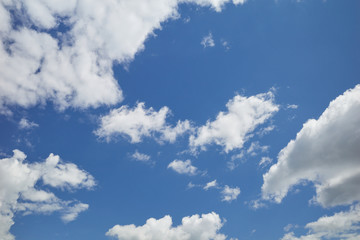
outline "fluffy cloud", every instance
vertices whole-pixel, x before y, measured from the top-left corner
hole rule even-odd
[[[63,163],[58,156],[51,154],[44,162],[38,163],[25,163],[26,155],[22,152],[18,150],[14,150],[13,156],[8,158],[0,159],[0,239],[11,240],[15,238],[8,232],[14,223],[13,218],[15,213],[31,214],[32,213],[50,213],[59,210],[62,214],[62,219],[67,222],[75,219],[79,213],[87,209],[89,205],[73,201],[65,201],[56,197],[54,193],[44,190],[39,189],[38,184],[40,182],[45,185],[57,188],[65,188],[71,190],[79,188],[92,188],[95,184],[93,177],[86,172],[77,168],[77,166],[71,163]]]
[[[241,149],[246,141],[250,138],[250,134],[254,131],[256,127],[265,122],[276,112],[280,109],[278,107],[274,102],[274,96],[272,92],[260,94],[254,96],[246,97],[239,95],[237,95],[226,104],[227,112],[220,112],[214,121],[208,120],[205,125],[197,129],[196,134],[190,137],[190,145],[193,149],[197,149],[199,147],[203,150],[205,150],[207,145],[212,144],[216,144],[222,146],[225,152],[228,152],[234,149]]]
[[[143,162],[147,162],[149,161],[151,157],[148,155],[141,153],[136,150],[131,156],[134,160]]]
[[[237,198],[240,193],[240,188],[238,187],[232,188],[227,185],[225,185],[225,186],[221,192],[222,196],[222,201],[225,201],[230,202],[237,199]]]
[[[213,213],[199,215],[195,215],[183,218],[181,225],[174,227],[172,225],[172,219],[169,215],[157,220],[153,218],[148,219],[143,226],[128,225],[120,226],[122,225],[117,225],[110,229],[105,235],[115,237],[121,240],[157,240],[159,239],[176,240],[225,240],[226,236],[217,232],[222,228],[223,224],[218,214],[211,212]]]
[[[161,141],[174,142],[178,136],[192,129],[189,121],[178,121],[176,126],[174,127],[169,126],[166,122],[166,117],[170,114],[170,110],[166,106],[157,111],[152,108],[145,109],[145,104],[142,102],[137,104],[137,106],[132,109],[125,105],[117,109],[113,109],[108,115],[101,117],[100,121],[101,121],[99,129],[95,131],[96,135],[109,141],[115,136],[119,135],[128,137],[131,143],[136,143],[141,142],[144,137],[154,137]]]
[[[201,45],[205,48],[210,47],[214,47],[215,45],[211,31],[207,36],[204,36],[201,42]]]
[[[8,106],[15,106],[28,107],[51,101],[61,110],[69,107],[80,108],[95,107],[114,104],[122,100],[123,96],[120,87],[114,78],[112,68],[114,63],[125,63],[131,61],[137,53],[143,49],[145,40],[157,29],[161,29],[161,23],[178,16],[177,8],[180,3],[191,3],[210,7],[220,12],[226,2],[231,0],[151,0],[147,1],[137,0],[130,1],[122,0],[106,0],[102,1],[88,0],[53,1],[47,0],[0,0],[0,7],[0,113],[9,114]],[[245,1],[233,0],[233,4],[241,4]]]
[[[168,168],[170,168],[176,172],[180,174],[195,175],[198,173],[197,169],[196,167],[192,165],[191,160],[181,161],[183,160],[173,160],[168,166]]]
[[[360,205],[356,205],[351,207],[349,211],[337,213],[331,216],[324,216],[318,219],[317,221],[309,223],[305,226],[309,230],[308,234],[298,237],[297,238],[293,232],[291,232],[285,235],[281,240],[310,240],[333,239],[342,239],[355,240],[360,238],[359,229],[360,231]]]
[[[295,140],[291,140],[285,148],[279,153],[278,160],[263,177],[264,181],[262,188],[262,194],[264,199],[274,200],[280,202],[286,195],[292,186],[308,181],[313,182],[316,189],[316,195],[312,201],[320,204],[325,207],[350,204],[355,201],[360,201],[360,196],[359,187],[360,181],[360,84],[355,87],[345,92],[330,103],[328,107],[317,120],[313,119],[307,121],[297,135]]]

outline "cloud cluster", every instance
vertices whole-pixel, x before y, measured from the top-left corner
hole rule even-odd
[[[117,109],[113,109],[108,115],[101,117],[100,122],[101,120],[100,126],[95,132],[96,135],[109,141],[118,135],[124,136],[129,138],[131,143],[137,143],[142,141],[144,137],[155,137],[157,140],[162,141],[174,142],[177,137],[191,130],[192,128],[189,121],[178,121],[176,126],[172,127],[167,124],[166,119],[170,112],[169,108],[165,106],[158,111],[156,111],[152,108],[145,109],[145,103],[141,102],[131,109],[126,104]]]
[[[178,16],[177,8],[179,4],[188,3],[211,7],[219,12],[229,0],[151,0],[147,1],[137,0],[130,1],[124,0],[115,1],[111,0],[98,1],[94,0],[70,0],[65,2],[61,1],[39,0],[0,0],[0,114],[10,114],[8,107],[17,105],[23,107],[28,107],[51,101],[61,110],[69,107],[80,108],[97,107],[101,105],[110,105],[121,101],[123,97],[120,87],[114,77],[112,69],[114,63],[125,63],[131,61],[138,52],[144,49],[144,42],[157,29],[161,29],[161,23]],[[245,1],[233,0],[233,4],[241,4]]]
[[[264,123],[278,111],[279,107],[274,102],[274,95],[270,90],[269,92],[248,97],[237,95],[226,104],[227,112],[221,112],[217,115],[216,119],[212,121],[208,120],[206,124],[198,128],[196,134],[190,136],[190,146],[194,149],[200,148],[200,149],[205,150],[207,145],[214,144],[222,146],[226,153],[234,149],[241,149],[250,136],[250,135],[256,128],[258,126]]]
[[[183,218],[181,225],[174,227],[172,225],[172,219],[170,216],[166,216],[160,219],[149,218],[143,226],[128,225],[117,225],[110,229],[105,235],[115,237],[120,240],[156,240],[160,239],[175,240],[225,240],[226,236],[218,232],[224,224],[217,213],[211,212],[213,213],[199,215],[195,215]]]
[[[306,224],[305,228],[309,229],[308,234],[298,237],[295,236],[294,232],[287,233],[281,240],[310,240],[333,239],[342,239],[355,240],[360,238],[359,229],[360,231],[360,205],[356,205],[351,207],[349,211],[336,213],[331,216],[325,216],[318,219],[317,221]]]
[[[360,179],[360,85],[358,85],[338,97],[330,103],[328,107],[317,120],[313,119],[307,121],[297,135],[295,140],[290,141],[286,147],[279,152],[278,160],[263,177],[264,181],[262,188],[262,195],[264,199],[274,200],[279,203],[287,194],[291,187],[304,182],[312,182],[316,189],[316,195],[312,201],[326,207],[341,205],[347,205],[360,200],[360,191],[359,191]]]
[[[176,141],[177,137],[187,133],[190,134],[189,141],[191,152],[196,153],[198,149],[205,150],[208,145],[214,144],[222,146],[226,153],[235,149],[241,149],[246,141],[251,137],[253,132],[259,125],[263,124],[268,120],[279,110],[279,106],[274,103],[274,94],[270,91],[268,92],[248,97],[237,95],[226,104],[227,112],[220,112],[214,121],[208,120],[205,125],[198,127],[193,126],[189,120],[179,121],[175,126],[171,126],[166,120],[170,112],[169,108],[164,105],[158,112],[151,107],[146,109],[145,103],[139,102],[134,108],[124,105],[119,108],[111,110],[110,113],[100,118],[100,126],[94,133],[98,136],[109,141],[118,135],[127,137],[131,143],[138,143],[142,141],[144,137],[153,137],[159,142],[168,142],[172,143]],[[248,150],[248,154],[257,155],[256,151],[260,150],[263,152],[267,150],[269,146],[260,146],[258,142],[253,142]]]
[[[85,188],[89,189],[95,186],[94,178],[86,172],[78,168],[75,164],[69,163],[63,163],[57,155],[50,154],[48,158],[43,162],[39,163],[29,163],[25,162],[26,156],[23,152],[15,149],[12,157],[0,159],[0,239],[11,240],[15,238],[8,232],[14,223],[13,217],[15,213],[31,214],[32,213],[51,213],[59,210],[62,214],[62,220],[66,222],[72,221],[77,217],[79,213],[87,209],[89,205],[75,201],[65,201],[60,199],[47,189],[39,189],[39,184],[56,188],[72,190],[80,188]]]

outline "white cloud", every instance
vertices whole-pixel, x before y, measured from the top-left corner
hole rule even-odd
[[[281,240],[311,240],[334,239],[344,239],[353,240],[360,239],[360,233],[359,235],[360,225],[360,205],[356,205],[351,207],[349,211],[336,213],[331,216],[324,216],[318,219],[317,221],[309,223],[304,227],[310,230],[308,233],[309,234],[298,237],[292,232],[286,234]]]
[[[221,40],[221,43],[222,45],[225,49],[227,52],[230,48],[230,47],[229,43],[225,40]]]
[[[149,161],[151,157],[148,155],[141,153],[140,154],[137,150],[130,156],[137,161],[146,162],[148,162]]]
[[[287,194],[290,188],[305,181],[313,182],[316,189],[316,195],[312,201],[326,207],[340,205],[346,205],[360,200],[360,192],[358,188],[360,184],[360,105],[360,84],[355,87],[345,92],[330,103],[328,107],[317,120],[313,119],[308,120],[297,135],[295,140],[291,140],[285,148],[279,153],[278,160],[263,177],[264,181],[262,188],[262,195],[264,199],[273,200],[280,202]]]
[[[168,168],[170,168],[176,172],[180,174],[195,175],[198,173],[197,168],[192,165],[191,160],[187,159],[189,160],[184,161],[180,160],[175,160],[171,162],[168,166]]]
[[[218,186],[217,181],[216,179],[212,181],[207,183],[203,188],[204,190],[208,190],[208,189],[217,187]]]
[[[250,154],[251,156],[255,156],[257,155],[259,151],[263,153],[267,151],[268,151],[269,147],[270,146],[261,146],[259,142],[255,141],[257,142],[252,142],[250,146],[247,150],[247,154]]]
[[[201,45],[205,48],[210,47],[214,47],[215,45],[211,31],[208,35],[204,36],[201,42]]]
[[[259,163],[259,166],[264,167],[268,165],[272,162],[272,159],[269,157],[262,157]]]
[[[89,205],[87,204],[81,203],[79,203],[71,207],[66,209],[65,213],[61,216],[61,218],[64,222],[68,222],[73,221],[78,217],[79,213],[80,213],[88,209]]]
[[[237,198],[240,193],[240,188],[238,187],[232,188],[227,185],[225,185],[225,186],[221,192],[222,196],[222,201],[225,201],[230,202],[237,199]]]
[[[288,104],[287,107],[287,109],[297,109],[298,107],[298,105],[294,104]]]
[[[143,226],[128,225],[116,225],[107,232],[105,235],[115,237],[120,240],[160,240],[158,239],[174,240],[225,240],[226,236],[218,232],[224,224],[217,213],[211,212],[213,213],[199,215],[195,215],[183,218],[181,225],[174,227],[172,225],[172,218],[168,215],[160,219],[149,218]]]
[[[95,131],[96,135],[109,141],[118,135],[130,137],[130,143],[136,143],[141,142],[144,137],[154,137],[161,141],[174,142],[178,136],[192,129],[189,121],[178,121],[176,126],[174,127],[169,126],[166,122],[166,117],[170,114],[170,110],[166,106],[157,111],[152,108],[146,109],[144,103],[140,102],[132,109],[125,105],[117,109],[112,109],[108,115],[101,117],[100,121],[101,121],[99,129]]]
[[[274,103],[274,96],[272,92],[270,92],[248,97],[244,97],[240,95],[237,95],[226,104],[227,112],[221,112],[217,115],[216,120],[212,121],[208,120],[205,125],[197,129],[197,134],[190,136],[190,146],[194,149],[199,147],[203,150],[205,150],[207,145],[212,144],[216,144],[222,146],[225,152],[228,152],[234,149],[241,149],[246,141],[251,137],[250,134],[254,131],[256,127],[264,123],[279,110],[278,106]]]
[[[13,218],[15,212],[24,214],[39,213],[51,213],[55,211],[60,211],[64,221],[71,221],[75,219],[80,212],[86,210],[89,205],[73,201],[65,201],[58,198],[51,192],[39,189],[39,182],[42,182],[42,185],[46,185],[58,188],[65,188],[71,190],[79,188],[92,188],[95,184],[93,177],[73,164],[60,161],[59,157],[52,154],[43,162],[29,163],[25,162],[26,156],[23,152],[15,149],[12,157],[0,159],[0,239],[12,240],[14,238],[9,231],[14,222]]]
[[[37,123],[29,121],[28,119],[24,118],[22,118],[19,122],[19,128],[22,129],[30,129],[40,126]]]
[[[141,0],[121,0],[117,1],[107,0],[100,1],[88,0],[53,1],[45,0],[1,0],[0,5],[0,53],[1,57],[0,66],[0,113],[9,114],[8,106],[28,107],[52,101],[60,111],[68,107],[80,108],[97,107],[101,105],[111,105],[120,102],[123,98],[121,89],[114,77],[112,69],[114,63],[126,63],[132,60],[136,53],[144,49],[144,42],[157,29],[161,29],[161,23],[178,16],[178,5],[182,3],[191,3],[210,7],[220,12],[225,3],[232,2],[228,0],[150,0],[145,2]],[[242,4],[243,1],[233,0],[233,4]],[[67,26],[60,31],[58,28],[61,24]],[[51,36],[50,31],[57,33]]]

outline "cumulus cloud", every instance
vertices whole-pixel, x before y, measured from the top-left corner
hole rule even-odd
[[[196,175],[198,172],[196,167],[192,165],[191,160],[187,159],[189,160],[184,161],[180,160],[175,160],[171,162],[168,166],[168,168],[170,168],[176,172],[180,174],[192,175]]]
[[[151,107],[146,110],[144,102],[139,102],[137,106],[131,109],[126,105],[120,107],[120,108],[111,110],[109,114],[101,117],[100,121],[101,121],[99,129],[95,131],[96,135],[109,141],[118,135],[128,137],[131,143],[136,143],[141,142],[144,137],[154,137],[161,141],[174,142],[177,137],[192,129],[189,120],[182,121],[178,121],[176,126],[173,127],[167,124],[166,119],[170,112],[169,108],[165,106],[158,111],[156,111]]]
[[[40,126],[37,123],[29,121],[28,119],[24,118],[22,118],[19,122],[19,128],[22,129],[30,129]]]
[[[204,36],[201,42],[201,45],[205,48],[210,47],[214,47],[215,45],[211,31],[208,35]]]
[[[226,236],[218,232],[224,224],[217,213],[211,212],[213,213],[199,215],[195,215],[183,218],[181,225],[175,226],[177,227],[172,226],[172,218],[168,215],[160,219],[149,218],[143,226],[128,225],[116,225],[105,234],[108,236],[115,237],[120,240],[156,240],[160,239],[175,240],[225,240]]]
[[[358,189],[360,182],[360,85],[358,85],[338,97],[330,103],[328,107],[317,120],[313,119],[308,120],[297,135],[295,140],[291,140],[285,148],[279,153],[278,160],[263,177],[264,181],[262,188],[262,195],[264,199],[273,200],[280,202],[287,194],[291,187],[304,182],[312,182],[316,189],[316,195],[312,201],[326,207],[341,205],[346,205],[360,200],[360,192]]]
[[[276,113],[280,108],[274,103],[274,95],[270,90],[270,92],[248,97],[237,95],[226,104],[227,112],[220,112],[214,121],[208,120],[204,126],[199,127],[194,135],[190,136],[190,147],[193,149],[201,148],[202,150],[206,150],[206,146],[210,144],[214,144],[222,146],[225,152],[228,152],[234,149],[241,149],[243,145],[251,136],[250,134],[256,129],[256,127],[264,123]]]
[[[14,236],[9,231],[14,222],[13,218],[15,213],[31,214],[34,213],[51,213],[59,210],[62,214],[62,219],[67,222],[75,219],[79,213],[87,209],[89,205],[74,201],[64,201],[55,196],[55,194],[47,190],[39,189],[38,183],[56,188],[60,188],[72,190],[80,188],[90,188],[94,186],[95,182],[92,176],[83,170],[79,169],[75,164],[69,163],[63,163],[58,156],[51,154],[44,162],[26,163],[26,155],[22,152],[15,149],[12,157],[0,159],[0,239],[13,240]]]
[[[146,162],[148,162],[149,161],[151,157],[149,155],[141,153],[136,150],[131,156],[131,157],[137,161]]]
[[[305,228],[309,229],[308,234],[298,237],[295,236],[294,232],[287,233],[281,240],[311,240],[334,239],[342,239],[355,240],[360,238],[359,229],[360,231],[360,205],[354,205],[356,206],[351,206],[349,211],[336,213],[331,216],[324,216],[318,219],[317,221],[306,224]]]
[[[225,185],[225,186],[221,192],[222,196],[222,201],[225,201],[230,202],[237,199],[237,198],[240,193],[240,188],[238,187],[232,188],[227,185]]]
[[[0,113],[9,114],[9,106],[28,107],[52,101],[60,111],[68,107],[80,108],[97,107],[101,105],[111,105],[119,102],[124,98],[121,89],[114,77],[112,69],[114,63],[126,63],[132,60],[136,53],[144,49],[144,42],[157,29],[161,29],[161,23],[169,19],[176,18],[179,14],[177,10],[179,4],[190,3],[210,7],[217,11],[221,11],[225,3],[232,2],[228,0],[152,0],[148,1],[136,0],[131,1],[121,0],[117,1],[107,0],[102,1],[90,0],[51,1],[46,0],[1,0],[0,5],[0,66]],[[241,4],[245,1],[233,0],[233,4]]]

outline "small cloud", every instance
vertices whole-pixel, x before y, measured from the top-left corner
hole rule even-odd
[[[19,128],[22,129],[30,129],[40,126],[37,123],[33,122],[30,121],[25,118],[22,118],[19,123]]]
[[[268,157],[262,157],[259,163],[259,166],[264,167],[268,165],[272,162],[272,159]]]
[[[134,160],[142,162],[148,162],[151,158],[150,156],[142,153],[139,153],[137,149],[131,156]]]
[[[189,182],[187,186],[187,189],[191,189],[196,187],[200,187],[202,186],[198,184],[194,184],[191,182]]]
[[[250,209],[251,208],[255,210],[260,209],[258,208],[262,208],[266,206],[260,199],[256,199],[258,200],[253,200],[249,202]]]
[[[230,48],[230,46],[228,42],[228,41],[222,39],[221,42],[222,45],[225,49],[227,52]]]
[[[230,171],[232,171],[239,166],[239,165],[238,161],[242,162],[242,163],[246,161],[246,159],[244,157],[244,153],[242,150],[240,153],[232,156],[230,161],[227,162],[227,166]]]
[[[291,230],[295,228],[298,228],[299,226],[295,224],[296,225],[290,224],[287,225],[283,228],[285,232],[289,232]]]
[[[188,17],[185,17],[183,20],[184,23],[188,23],[192,20],[191,19],[188,15]]]
[[[221,193],[222,195],[222,201],[225,201],[230,202],[237,199],[237,198],[240,193],[240,188],[238,187],[232,188],[227,185],[226,184]]]
[[[201,42],[201,45],[205,48],[210,47],[214,47],[215,45],[211,31],[208,35],[204,36]]]
[[[286,108],[289,109],[297,109],[298,107],[298,105],[294,104],[288,104]]]
[[[252,142],[250,146],[247,150],[247,154],[250,154],[252,156],[256,156],[258,151],[263,152],[261,153],[268,151],[269,147],[270,146],[262,146],[256,141],[257,142]]]
[[[180,174],[192,175],[196,175],[198,172],[197,173],[197,168],[191,164],[191,160],[187,159],[189,160],[184,161],[180,160],[175,160],[171,162],[168,166],[168,168],[170,168],[174,170],[176,172]]]
[[[269,133],[275,129],[275,126],[273,125],[269,125],[271,126],[268,126],[264,128],[263,127],[260,131],[259,130],[257,134],[261,137]]]
[[[209,190],[207,189],[213,188],[218,186],[217,181],[218,180],[214,180],[212,181],[207,183],[203,188],[205,190]]]

